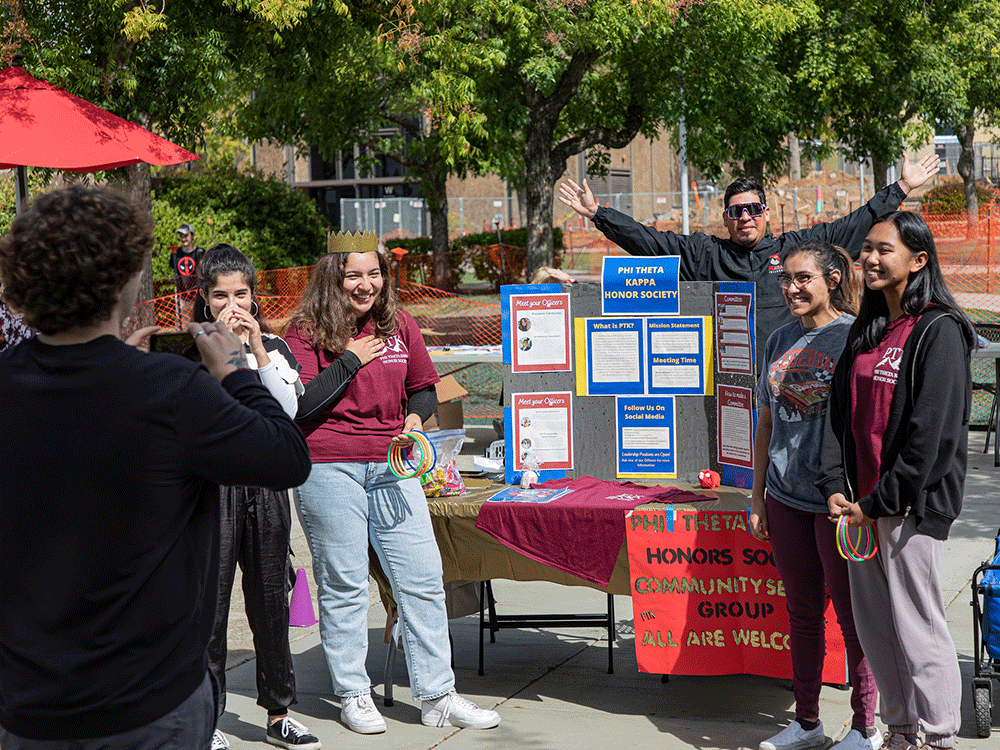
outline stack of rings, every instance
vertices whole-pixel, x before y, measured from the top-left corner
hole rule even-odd
[[[414,444],[410,450],[410,456],[407,455],[407,448],[397,443],[391,444],[387,456],[387,461],[392,474],[401,479],[406,479],[423,476],[433,468],[436,462],[436,449],[425,433],[418,431],[401,433],[414,440]],[[411,455],[419,450],[419,459],[415,465]]]
[[[872,525],[865,526],[860,529],[858,538],[859,546],[855,547],[850,537],[847,516],[841,516],[838,521],[836,537],[839,554],[846,560],[858,562],[872,559],[878,551],[877,532]]]

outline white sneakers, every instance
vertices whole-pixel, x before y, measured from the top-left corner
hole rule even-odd
[[[760,743],[759,750],[804,750],[808,748],[825,746],[826,739],[821,721],[814,730],[806,730],[794,719],[787,727],[773,737]]]
[[[424,725],[440,727],[449,726],[477,729],[488,729],[498,726],[501,719],[500,715],[495,711],[480,708],[474,703],[452,691],[438,699],[431,701],[422,701],[421,720]]]
[[[879,732],[875,732],[872,737],[865,737],[856,729],[852,729],[845,735],[844,739],[832,746],[830,750],[879,750],[883,744],[883,737]]]
[[[497,727],[502,717],[495,711],[481,708],[474,703],[452,691],[438,699],[422,702],[421,713],[422,725],[438,727],[453,727],[477,729],[486,729]],[[353,731],[362,734],[374,734],[386,731],[386,723],[376,707],[370,693],[365,695],[342,698],[341,719],[342,723]]]
[[[364,734],[373,734],[386,732],[386,722],[375,706],[370,693],[361,695],[342,698],[341,720],[348,728],[357,733]]]
[[[210,746],[210,750],[227,750],[230,746],[228,740],[220,730],[216,729],[213,734]]]

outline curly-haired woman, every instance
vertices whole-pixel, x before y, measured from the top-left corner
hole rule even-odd
[[[299,490],[299,507],[311,549],[319,603],[321,636],[336,694],[342,698],[341,721],[355,732],[369,734],[385,731],[387,725],[372,701],[366,668],[368,593],[368,544],[372,545],[390,581],[399,609],[403,643],[413,696],[422,702],[421,720],[426,725],[485,729],[498,726],[500,714],[481,708],[455,693],[440,558],[424,494],[417,479],[399,480],[390,470],[386,460],[390,445],[413,442],[401,433],[419,429],[436,407],[435,383],[439,380],[413,317],[401,310],[387,281],[388,267],[378,252],[328,254],[318,261],[285,338],[300,365],[305,392],[299,400],[298,419],[310,448],[314,473]]]

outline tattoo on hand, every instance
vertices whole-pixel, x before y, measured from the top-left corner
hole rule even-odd
[[[244,351],[241,346],[240,348],[233,350],[230,354],[227,364],[232,365],[238,368],[248,368],[248,362]]]

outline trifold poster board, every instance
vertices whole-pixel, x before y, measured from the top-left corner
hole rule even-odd
[[[501,315],[504,361],[504,400],[507,482],[513,482],[529,449],[541,463],[540,480],[588,475],[603,479],[696,482],[698,471],[708,468],[721,472],[724,484],[749,488],[752,481],[752,443],[756,379],[754,349],[754,284],[727,282],[677,282],[675,258],[615,258],[605,258],[604,284],[502,286]],[[567,437],[554,440],[552,430],[534,432],[536,424],[566,424]],[[541,403],[531,403],[531,394],[543,396]],[[531,426],[522,427],[525,413]]]

